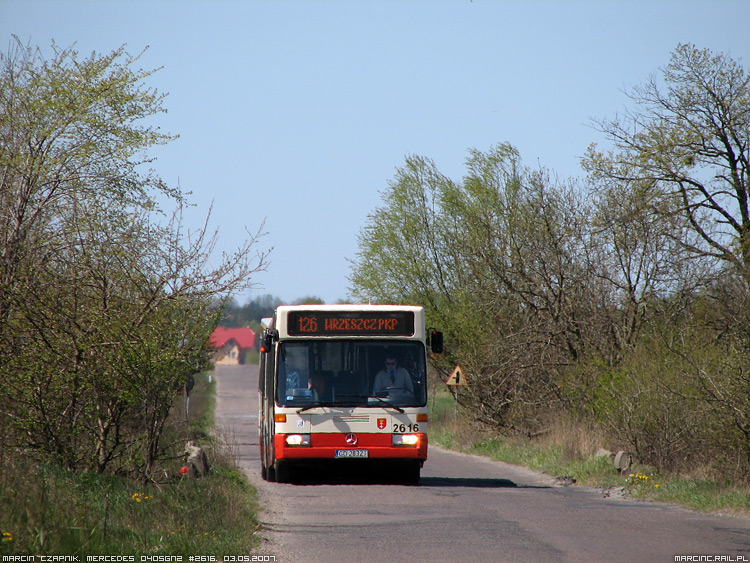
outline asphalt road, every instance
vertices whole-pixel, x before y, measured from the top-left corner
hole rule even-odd
[[[557,486],[554,478],[498,462],[431,447],[418,487],[324,478],[301,484],[267,483],[260,478],[257,425],[257,366],[216,366],[217,386],[216,423],[229,443],[235,444],[240,466],[258,489],[262,506],[263,544],[258,553],[276,555],[281,562],[445,561],[525,562],[673,562],[677,556],[714,556],[707,561],[750,561],[750,520],[731,516],[707,515],[664,505],[608,496],[606,492],[579,486]]]

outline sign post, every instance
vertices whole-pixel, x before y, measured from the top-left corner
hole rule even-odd
[[[458,400],[458,391],[457,386],[469,385],[462,371],[461,367],[458,364],[454,369],[445,383],[445,384],[449,386],[454,399],[454,418],[457,418]]]

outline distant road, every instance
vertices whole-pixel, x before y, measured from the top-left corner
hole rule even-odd
[[[716,556],[708,561],[750,561],[750,520],[727,516],[710,516],[660,504],[640,502],[629,499],[605,498],[601,491],[577,486],[556,486],[553,478],[505,464],[431,447],[419,487],[351,482],[344,484],[317,483],[297,484],[267,483],[260,478],[257,425],[257,366],[216,366],[217,387],[216,421],[230,441],[235,441],[240,465],[260,492],[264,543],[257,553],[273,554],[283,563],[388,561],[461,562],[674,562],[676,556]]]

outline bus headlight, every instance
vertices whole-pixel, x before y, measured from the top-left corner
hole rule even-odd
[[[419,436],[415,434],[392,434],[392,446],[416,446],[419,442]]]
[[[285,441],[288,446],[311,446],[310,434],[290,434],[292,435],[287,435]]]

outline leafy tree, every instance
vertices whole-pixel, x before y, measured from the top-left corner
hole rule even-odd
[[[5,211],[0,217],[0,265],[0,315],[8,315],[7,292],[12,285],[15,271],[22,259],[38,249],[35,230],[53,226],[59,215],[82,199],[93,201],[115,201],[125,207],[154,208],[156,192],[181,199],[179,191],[169,188],[153,174],[141,170],[150,161],[143,152],[150,146],[167,143],[172,137],[138,122],[163,111],[163,96],[140,85],[152,72],[132,69],[138,58],[127,56],[123,47],[105,56],[94,55],[82,61],[72,48],[61,49],[53,45],[54,57],[47,62],[39,49],[24,47],[16,37],[7,53],[0,56],[0,105],[2,112],[0,128],[0,207]]]
[[[359,251],[356,260],[352,262],[353,270],[351,278],[354,297],[362,301],[401,302],[411,301],[423,303],[439,316],[441,309],[440,303],[451,301],[455,289],[457,269],[451,267],[452,229],[458,225],[442,220],[442,200],[446,191],[451,185],[451,181],[438,172],[433,162],[424,157],[410,156],[382,196],[385,205],[368,216],[368,223],[359,234]]]
[[[746,401],[748,380],[744,366],[750,343],[750,198],[750,78],[739,63],[728,56],[685,44],[677,46],[663,72],[627,92],[636,107],[621,116],[595,122],[614,148],[602,153],[593,144],[582,162],[603,203],[598,226],[609,242],[602,241],[599,247],[611,256],[605,279],[622,294],[631,329],[622,330],[635,349],[624,365],[638,364],[637,353],[647,350],[654,366],[625,374],[624,379],[648,405],[620,421],[629,429],[631,442],[660,466],[670,466],[689,457],[714,460],[745,459],[734,468],[747,476],[750,465],[750,412]],[[662,429],[674,429],[669,442],[655,437],[659,412],[682,413]],[[644,318],[651,325],[641,341],[634,337]],[[683,448],[682,460],[669,459],[668,449]],[[624,396],[620,389],[610,396],[615,401]],[[690,423],[683,415],[700,412],[701,417],[690,416]],[[715,429],[709,440],[706,429]],[[667,365],[675,372],[663,373]],[[663,408],[653,408],[658,399]]]
[[[143,172],[148,148],[172,138],[140,123],[162,111],[162,96],[142,85],[151,73],[132,69],[137,60],[122,50],[81,60],[75,50],[53,47],[54,57],[47,62],[40,52],[15,41],[0,59],[0,265],[0,378],[0,423],[16,432],[8,440],[68,467],[133,473],[146,479],[153,478],[156,461],[165,453],[161,438],[168,413],[188,377],[209,364],[208,339],[220,316],[212,303],[249,286],[252,274],[265,267],[266,254],[251,252],[261,231],[230,253],[215,259],[216,233],[186,231],[181,222],[182,192],[168,187],[152,172]],[[157,212],[157,196],[177,206],[171,219]]]
[[[585,292],[586,264],[580,260],[586,239],[585,205],[570,186],[552,184],[546,174],[533,172],[522,166],[516,149],[503,143],[486,152],[470,150],[466,175],[460,184],[441,175],[430,160],[411,156],[383,195],[384,206],[375,211],[360,236],[360,248],[352,273],[353,295],[383,301],[423,303],[427,308],[430,324],[443,328],[448,338],[448,365],[458,357],[474,383],[461,396],[485,422],[520,429],[534,419],[534,410],[555,397],[554,371],[575,360],[583,350],[586,336],[585,306],[593,300],[581,296]]]

